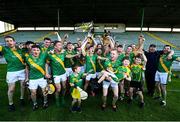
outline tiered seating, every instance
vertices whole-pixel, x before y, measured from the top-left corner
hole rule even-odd
[[[120,42],[122,42],[123,45],[125,43],[126,45],[133,44],[137,44],[138,40],[138,36],[140,35],[140,32],[124,32],[126,33],[115,34],[115,39]],[[142,34],[145,36],[146,40],[144,46],[145,49],[148,49],[149,45],[152,44],[156,44],[158,48],[159,50],[159,48],[162,49],[163,43],[162,43],[158,41],[157,41],[151,37],[147,35],[144,33]]]
[[[163,39],[173,44],[174,45],[175,45],[180,48],[180,34],[178,33],[169,33],[165,32],[167,33],[163,32],[165,33],[159,32],[155,32],[157,33],[152,33]]]
[[[15,38],[17,42],[25,42],[28,40],[34,41],[53,31],[18,31],[18,32],[11,34],[9,34]],[[130,45],[131,44],[137,44],[138,40],[138,36],[140,35],[140,32],[126,32],[124,33],[112,33],[112,34],[116,41],[120,42],[120,44],[126,44],[126,46]],[[180,33],[169,33],[155,32],[151,32],[151,33],[156,35],[161,38],[177,46],[178,47],[180,47]],[[87,33],[78,32],[74,33],[69,31],[60,31],[59,33],[62,38],[66,32],[69,36],[69,40],[74,43],[75,41],[76,43],[77,38],[80,38],[82,41],[87,34]],[[150,44],[156,44],[158,50],[162,50],[164,45],[163,43],[149,36],[145,33],[142,34],[145,36],[146,40],[144,45],[144,49],[147,50]],[[53,40],[57,40],[57,36],[54,34],[50,34],[52,35],[47,36]],[[5,45],[3,37],[0,37],[0,45]],[[179,67],[179,62],[178,64],[177,62],[173,64],[173,68],[175,69],[175,68]],[[180,56],[180,51],[175,49],[174,48],[176,56],[177,55]],[[4,60],[2,59],[0,59],[0,62],[4,62]]]

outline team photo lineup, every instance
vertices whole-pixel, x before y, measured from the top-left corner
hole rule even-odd
[[[114,40],[110,31],[106,31],[97,39],[94,32],[90,30],[83,40],[77,39],[77,43],[72,43],[68,38],[68,34],[61,38],[58,32],[54,32],[54,35],[57,36],[57,40],[52,40],[47,37],[43,39],[43,44],[39,44],[32,41],[27,41],[26,43],[19,45],[16,44],[16,39],[11,36],[4,36],[5,46],[0,46],[0,54],[3,55],[7,63],[7,69],[6,80],[8,87],[7,95],[9,103],[8,104],[8,111],[16,111],[15,103],[13,101],[13,95],[15,91],[16,82],[20,82],[20,103],[23,107],[25,103],[25,95],[28,95],[28,99],[32,102],[28,105],[31,106],[33,111],[37,110],[41,107],[44,109],[48,109],[48,100],[54,98],[53,104],[60,108],[67,103],[65,99],[69,94],[72,98],[71,104],[68,105],[71,112],[77,112],[81,113],[83,109],[81,102],[86,99],[91,99],[88,95],[93,97],[98,94],[102,94],[102,98],[98,100],[102,103],[99,107],[103,111],[109,108],[106,107],[111,105],[112,111],[116,112],[121,106],[117,106],[117,102],[127,101],[124,104],[134,104],[133,101],[138,101],[138,106],[142,108],[146,107],[146,102],[144,99],[144,94],[153,97],[150,99],[156,99],[162,107],[168,106],[167,99],[167,92],[166,87],[172,76],[171,67],[174,60],[180,62],[180,57],[176,56],[170,45],[164,45],[163,50],[157,50],[155,44],[150,44],[148,50],[143,49],[146,42],[145,37],[140,33],[136,43],[135,44],[127,45],[121,43]],[[111,104],[107,104],[108,95],[112,94]],[[39,96],[43,96],[43,103],[38,103]]]

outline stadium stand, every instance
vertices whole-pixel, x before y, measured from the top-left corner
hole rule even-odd
[[[41,37],[46,37],[45,35],[46,35],[52,31],[19,31],[10,35],[12,36],[16,39],[17,43],[22,43],[28,41],[28,40],[35,41],[39,39],[42,39],[38,42],[42,41],[43,38]],[[123,33],[112,33],[112,34],[116,41],[123,44],[125,43],[127,45],[131,44],[135,44],[136,43],[138,39],[137,39],[140,32],[125,32]],[[180,39],[180,34],[178,33],[172,34],[174,33],[166,33],[154,32],[153,34],[157,35],[163,39],[169,42],[178,47],[180,46],[180,42],[179,37]],[[64,31],[59,33],[62,38],[64,34],[68,34],[69,36],[69,40],[72,42],[76,42],[77,38],[80,38],[82,41],[86,35],[86,33],[77,32],[75,33],[68,31]],[[146,39],[145,45],[144,45],[146,50],[147,48],[148,50],[148,46],[153,43],[154,44],[156,44],[158,49],[162,49],[162,48],[164,44],[161,42],[149,36],[145,33],[143,33]],[[48,37],[49,37],[53,40],[57,40],[57,36],[52,33]],[[0,38],[0,44],[3,45],[4,45],[4,40],[2,35]],[[179,56],[180,54],[180,52],[179,51],[175,49],[175,51]]]
[[[17,43],[22,43],[28,41],[28,40],[33,41],[37,41],[37,39],[40,43],[43,39],[44,36],[45,38],[47,34],[49,34],[48,37],[49,37],[53,40],[57,40],[57,36],[51,31],[19,31],[9,35],[13,36],[16,39]],[[126,32],[122,33],[112,33],[112,34],[115,39],[115,41],[117,41],[121,44],[126,44],[126,46],[127,46],[131,44],[136,44],[138,39],[138,34],[139,36],[140,32]],[[180,42],[179,37],[180,39],[180,34],[178,33],[170,33],[156,32],[151,33],[169,42],[178,47],[180,47]],[[77,38],[80,38],[82,41],[87,34],[88,33],[77,32],[75,33],[71,31],[62,31],[61,33],[60,31],[60,36],[63,37],[65,33],[69,35],[69,40],[72,42],[76,42]],[[145,33],[143,33],[146,39],[144,46],[144,49],[147,50],[149,45],[152,44],[152,43],[157,45],[157,49],[160,50],[162,49],[164,44],[156,39],[155,39],[144,32]],[[174,70],[180,70],[180,63],[176,62],[174,62],[172,68]],[[1,36],[0,39],[0,44],[2,45],[6,44],[4,42],[3,36]],[[178,50],[174,48],[175,52],[176,55],[180,56],[180,50]],[[0,63],[5,63],[4,57],[3,59],[1,56],[0,61]]]
[[[178,33],[161,33],[163,32],[159,33],[161,32],[155,32],[157,33],[152,33],[163,39],[169,42],[169,43],[173,43],[171,44],[178,46],[176,47],[180,48],[180,34]]]

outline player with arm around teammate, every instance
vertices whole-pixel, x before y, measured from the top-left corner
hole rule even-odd
[[[21,105],[24,105],[24,88],[25,72],[24,54],[22,50],[16,47],[16,42],[14,38],[10,36],[7,36],[4,38],[7,45],[8,46],[0,46],[0,52],[2,52],[4,56],[7,63],[7,70],[6,81],[8,84],[8,90],[7,95],[8,93],[9,107],[9,111],[15,111],[15,106],[13,102],[13,96],[15,89],[15,85],[16,81],[20,81],[21,85],[21,94],[20,99]]]
[[[43,78],[50,78],[50,77],[47,72],[49,72],[48,71],[47,67],[45,72],[46,58],[47,57],[46,53],[42,53],[40,47],[37,45],[33,45],[32,48],[32,54],[26,57],[26,82],[29,82],[29,88],[31,92],[31,97],[33,104],[33,110],[34,110],[38,109],[37,98],[36,99],[37,90],[38,86],[42,88],[41,89],[43,93],[44,101],[43,108],[47,108],[48,106],[47,96],[46,91],[47,81]]]

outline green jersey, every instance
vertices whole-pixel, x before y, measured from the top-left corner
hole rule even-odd
[[[109,53],[108,52],[105,56],[104,54],[104,57],[110,59],[111,57],[110,51]]]
[[[67,68],[71,68],[75,63],[73,58],[65,58],[65,63],[64,61],[65,64],[66,69]],[[66,50],[65,53],[65,55],[75,55],[76,53],[74,50],[70,51]]]
[[[51,69],[52,71],[52,75],[55,76],[61,75],[65,73],[66,71],[64,65],[65,53],[63,52],[59,54],[52,54],[48,53],[48,57],[47,57],[50,62]]]
[[[119,66],[121,66],[121,62],[117,59],[118,60],[114,61],[109,60],[105,61],[105,67],[108,68],[112,69],[112,71],[116,71]]]
[[[85,60],[83,55],[79,55],[81,56],[77,56],[73,59],[75,59],[74,62],[75,62],[75,66],[84,66],[84,62],[85,64],[84,60]]]
[[[99,72],[100,72],[105,69],[104,62],[106,61],[98,59],[96,63],[96,71]]]
[[[144,69],[143,71],[143,66],[141,65],[132,64],[131,67],[131,69],[132,81],[141,82],[143,79],[143,75]]]
[[[132,51],[128,56],[130,61],[130,64],[133,64],[135,55]]]
[[[28,66],[29,66],[29,79],[32,80],[43,78],[44,78],[45,72],[45,65],[46,61],[47,53],[41,53],[38,58],[35,57],[30,54],[30,55],[26,57],[26,61]]]
[[[7,63],[7,71],[10,72],[19,71],[25,69],[24,61],[24,57],[23,53],[24,54],[22,50],[20,49],[12,50],[11,48],[4,46],[6,47],[0,46],[0,52],[2,52]]]
[[[173,61],[177,59],[178,57],[174,55],[173,54],[172,59],[168,60],[168,58],[167,60],[168,54],[162,54],[159,59],[158,67],[158,71],[161,72],[167,72],[168,73],[169,72],[172,65]]]
[[[75,84],[81,88],[83,87],[83,82],[82,77],[83,79],[83,73],[76,74],[74,73],[70,75],[70,83],[71,83]]]
[[[121,63],[122,66],[123,57],[124,59],[125,55],[126,54],[123,53],[119,54],[118,59]]]
[[[26,48],[22,48],[21,50],[23,51],[24,55],[27,53],[29,53],[29,50]]]
[[[53,49],[53,48],[54,47],[50,46],[47,48],[43,46],[41,46],[41,50],[43,53],[47,53],[49,51]]]
[[[124,66],[119,66],[116,70],[115,72],[114,70],[114,74],[115,74],[117,78],[113,78],[114,81],[119,82],[124,79],[124,74],[127,74],[125,75],[130,76],[130,72],[131,72],[129,68]]]
[[[86,55],[85,59],[86,63],[85,62],[86,66],[85,72],[90,73],[94,73],[92,74],[96,73],[96,65],[97,57],[99,57],[95,54],[91,55],[93,56]]]

